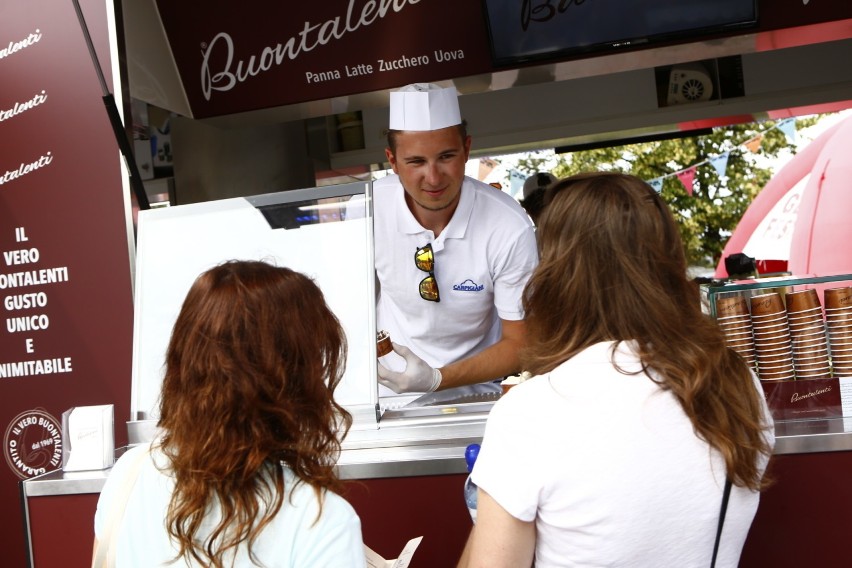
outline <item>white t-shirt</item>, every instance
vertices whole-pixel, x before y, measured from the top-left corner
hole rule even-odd
[[[473,481],[515,518],[537,524],[536,568],[563,567],[652,567],[705,568],[710,565],[726,475],[723,458],[695,435],[692,425],[674,396],[643,375],[626,375],[613,368],[610,355],[613,342],[595,344],[547,374],[533,378],[513,388],[489,413],[482,447],[472,473]],[[735,567],[759,502],[759,494],[733,485],[728,507],[716,567]],[[638,359],[623,342],[615,358],[621,368],[630,371],[640,369]],[[764,402],[763,415],[768,426],[767,439],[774,445],[771,416]]]
[[[266,567],[315,568],[348,568],[366,566],[359,518],[350,504],[337,494],[326,492],[321,516],[317,518],[319,504],[313,488],[304,484],[294,487],[295,475],[285,467],[285,499],[280,510],[255,541],[253,551],[257,559]],[[134,567],[143,568],[187,566],[182,560],[174,564],[168,564],[175,556],[176,550],[169,538],[164,521],[174,486],[173,478],[162,471],[168,464],[167,458],[156,448],[144,459],[135,484],[129,497],[122,523],[112,529],[117,548],[116,567],[121,568]],[[95,519],[95,536],[102,541],[110,508],[130,471],[137,455],[147,450],[147,445],[140,445],[127,451],[114,465],[99,498]],[[215,525],[220,514],[215,504],[200,533],[203,538]],[[249,560],[246,547],[243,543],[238,549],[235,567],[255,566]]]
[[[500,319],[519,320],[524,318],[520,295],[538,261],[538,255],[533,227],[525,211],[511,196],[484,183],[465,176],[458,206],[450,222],[437,238],[417,222],[405,203],[404,190],[396,174],[374,181],[375,262],[380,291],[377,313],[377,327],[389,332],[393,341],[406,346],[433,367],[440,367],[470,356],[495,343],[501,336]],[[440,302],[429,302],[420,297],[419,284],[428,274],[416,267],[414,257],[417,249],[431,242],[435,259],[434,273],[439,287]]]

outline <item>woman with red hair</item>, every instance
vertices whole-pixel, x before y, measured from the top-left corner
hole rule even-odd
[[[285,567],[365,566],[359,517],[337,492],[342,488],[334,468],[341,441],[351,424],[351,417],[332,397],[345,367],[346,343],[344,332],[316,284],[298,272],[257,261],[230,261],[200,274],[188,293],[176,321],[167,351],[158,425],[162,433],[154,442],[129,449],[116,463],[101,494],[95,519],[96,543],[115,549],[115,566],[167,566],[176,561],[181,566],[245,566]],[[124,512],[111,522],[110,514],[126,498]]]

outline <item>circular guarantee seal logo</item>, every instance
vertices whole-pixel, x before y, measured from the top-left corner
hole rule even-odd
[[[55,418],[41,408],[23,412],[14,418],[6,428],[4,439],[4,452],[7,464],[19,478],[25,479],[42,474],[60,467],[62,459],[62,444],[61,427]]]

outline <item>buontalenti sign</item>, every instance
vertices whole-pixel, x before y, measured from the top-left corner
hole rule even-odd
[[[321,2],[269,2],[264,0],[220,1],[206,4],[203,9],[185,3],[157,0],[158,9],[195,118],[200,118],[397,87],[408,83],[449,79],[489,71],[490,59],[485,26],[479,2],[451,0],[336,0]]]

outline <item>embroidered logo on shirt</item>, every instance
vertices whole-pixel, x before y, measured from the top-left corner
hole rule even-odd
[[[453,291],[477,292],[484,290],[484,285],[476,283],[469,278],[461,283],[453,285]]]

